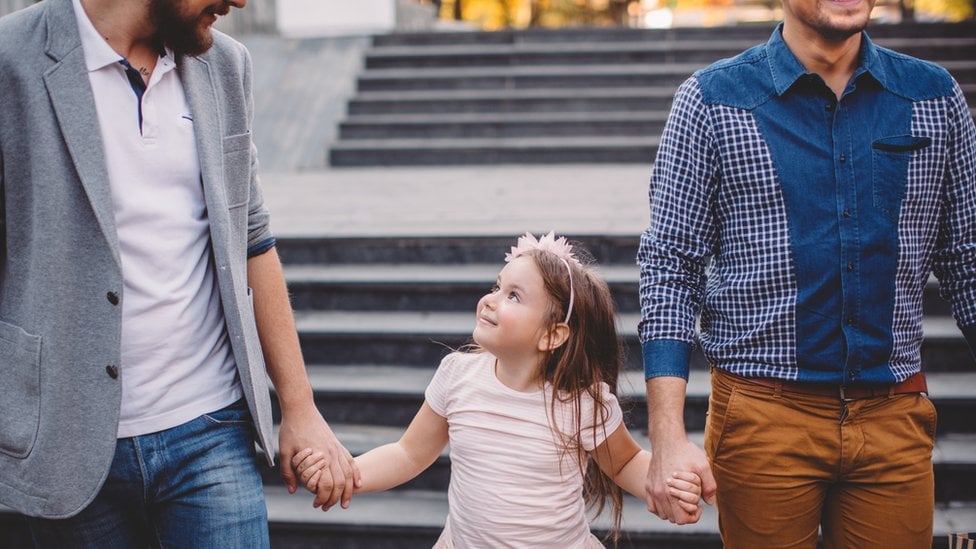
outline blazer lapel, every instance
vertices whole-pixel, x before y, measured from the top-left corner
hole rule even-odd
[[[71,1],[52,1],[48,13],[48,55],[57,62],[45,72],[43,78],[72,161],[90,202],[96,218],[117,263],[121,266],[113,203],[95,105]]]
[[[201,171],[202,186],[207,207],[214,252],[219,263],[226,264],[228,231],[230,221],[225,190],[223,183],[223,151],[221,121],[218,114],[220,110],[209,65],[203,58],[183,56],[178,64],[180,76],[193,119],[193,124]]]

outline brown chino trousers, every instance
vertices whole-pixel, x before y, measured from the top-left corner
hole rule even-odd
[[[936,410],[924,394],[903,394],[862,399],[845,403],[837,396],[807,395],[759,385],[713,367],[711,397],[704,444],[718,485],[717,502],[721,535],[726,549],[789,548],[816,548],[820,527],[825,549],[931,548],[934,505],[934,477],[931,459],[935,436]]]

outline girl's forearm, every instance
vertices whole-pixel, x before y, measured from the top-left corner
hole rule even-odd
[[[637,453],[625,464],[614,478],[613,481],[625,491],[642,500],[645,500],[645,484],[647,472],[651,459],[651,452],[642,450]]]
[[[387,490],[403,484],[417,476],[433,463],[437,456],[426,462],[421,462],[409,454],[401,444],[397,442],[378,447],[366,453],[354,458],[361,474],[361,485],[355,489],[355,493],[363,493]]]

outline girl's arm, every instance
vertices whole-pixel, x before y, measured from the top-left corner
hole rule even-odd
[[[609,435],[607,439],[592,452],[592,456],[602,471],[624,490],[642,500],[646,498],[646,475],[652,455],[650,451],[642,450],[622,422],[615,431]],[[701,483],[697,474],[686,472],[677,472],[668,479],[668,494],[677,499],[680,505],[690,513],[701,513],[699,501],[701,492]]]
[[[435,413],[425,401],[398,442],[383,445],[355,458],[361,477],[361,483],[355,487],[355,493],[373,492],[386,490],[407,482],[422,472],[434,462],[448,443],[448,426],[446,418]],[[326,463],[320,453],[306,449],[295,456],[294,460],[302,481],[308,486],[315,486]]]

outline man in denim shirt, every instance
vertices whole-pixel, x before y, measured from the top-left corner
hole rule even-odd
[[[933,270],[971,349],[976,343],[976,129],[960,88],[943,68],[874,46],[864,32],[874,0],[784,0],[784,21],[766,43],[695,73],[677,92],[653,170],[650,192],[650,222],[640,246],[642,320],[640,330],[647,383],[650,437],[655,451],[647,482],[649,506],[676,524],[696,521],[667,500],[665,481],[671,471],[696,470],[701,474],[706,501],[718,490],[719,524],[726,547],[815,547],[821,525],[825,547],[930,547],[935,493],[931,460],[936,418],[921,371],[922,291]],[[681,415],[697,316],[703,352],[714,368],[704,451],[688,441]]]

